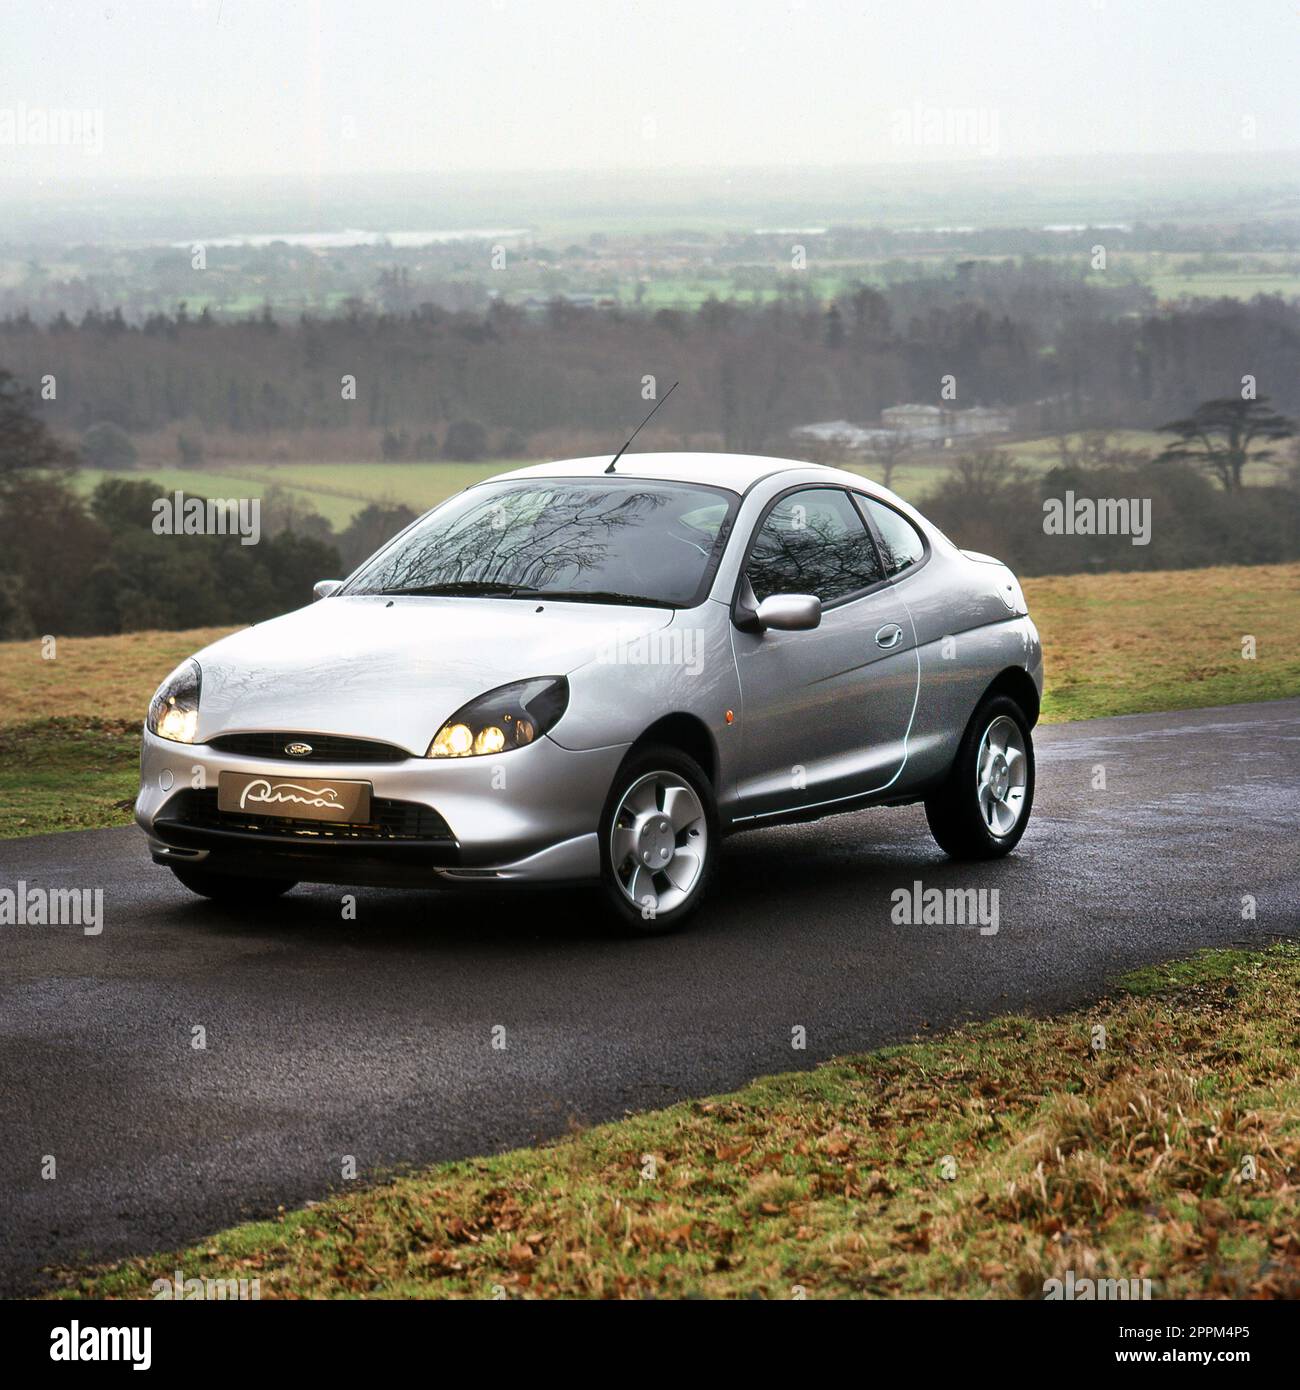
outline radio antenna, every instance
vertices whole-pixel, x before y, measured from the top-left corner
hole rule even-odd
[[[675,381],[665,394],[657,403],[625,443],[616,454],[604,471],[607,475],[615,472],[615,465],[631,444],[644,426],[677,386],[679,382]]]

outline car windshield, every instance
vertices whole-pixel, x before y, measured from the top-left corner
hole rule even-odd
[[[563,599],[685,608],[703,601],[725,546],[738,500],[734,493],[712,487],[604,476],[590,479],[525,479],[478,485],[450,499],[369,560],[344,587],[348,594],[421,594]]]

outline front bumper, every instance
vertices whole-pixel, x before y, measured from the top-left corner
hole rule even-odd
[[[415,758],[389,763],[311,762],[258,758],[160,739],[146,730],[142,734],[141,785],[134,811],[157,863],[201,865],[217,872],[314,882],[374,886],[429,886],[454,882],[547,883],[593,880],[600,872],[597,828],[602,808],[626,745],[577,752],[563,748],[547,737],[505,756],[443,761]],[[223,817],[215,813],[215,791],[221,771],[369,782],[374,800],[400,813],[383,835],[369,828],[353,836],[312,834],[312,822],[291,825],[262,818]]]

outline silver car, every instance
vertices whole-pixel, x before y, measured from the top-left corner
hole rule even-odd
[[[299,882],[387,886],[601,883],[617,921],[640,934],[676,928],[706,896],[726,834],[874,806],[923,802],[937,844],[955,858],[1006,855],[1023,835],[1035,792],[1032,739],[1042,691],[1042,647],[1016,578],[996,559],[960,550],[899,497],[851,472],[762,457],[682,452],[566,461],[519,469],[468,488],[411,524],[344,581],[321,581],[312,605],[221,639],[178,667],[153,696],[145,726],[137,814],[155,859],[195,893],[239,903],[282,893]]]

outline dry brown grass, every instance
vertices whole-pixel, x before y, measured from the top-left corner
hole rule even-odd
[[[86,716],[142,723],[149,699],[162,679],[182,660],[234,628],[202,628],[183,631],[149,631],[126,635],[57,639],[55,660],[44,660],[42,640],[0,643],[0,727],[15,726],[49,718]]]
[[[1300,694],[1300,563],[1278,565],[1025,579],[1024,591],[1044,644],[1046,679],[1044,718],[1050,721],[1271,699]],[[1256,658],[1243,659],[1241,641],[1247,633],[1256,637]]]

